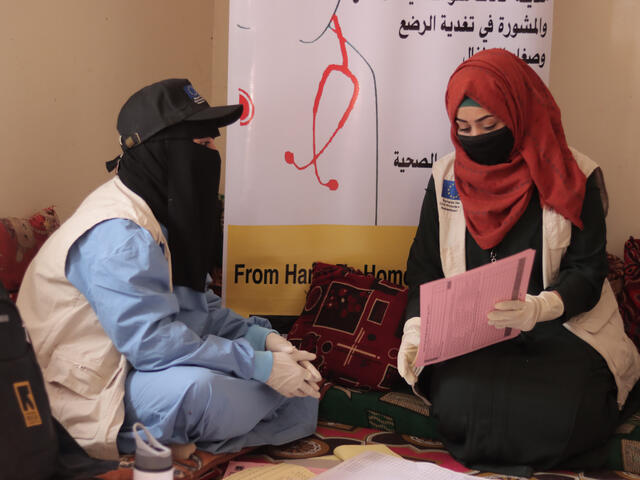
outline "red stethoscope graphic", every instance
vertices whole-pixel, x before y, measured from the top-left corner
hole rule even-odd
[[[316,178],[320,184],[327,187],[333,191],[338,189],[340,183],[335,179],[330,179],[325,182],[321,179],[318,169],[317,161],[331,143],[336,135],[343,127],[353,109],[359,93],[359,83],[357,79],[350,70],[348,64],[348,57],[346,47],[346,41],[343,35],[336,15],[333,15],[331,21],[333,25],[328,27],[336,34],[339,42],[342,58],[342,64],[331,64],[324,71],[318,87],[313,106],[313,158],[305,165],[296,164],[293,152],[289,151],[285,152],[284,158],[287,163],[293,165],[299,170],[303,170],[313,165]],[[353,84],[353,90],[351,99],[336,128],[322,148],[318,152],[316,141],[316,125],[317,113],[321,98],[322,98],[325,85],[330,75],[335,72],[341,73],[346,76]]]

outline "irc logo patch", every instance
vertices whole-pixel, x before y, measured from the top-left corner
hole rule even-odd
[[[460,200],[460,198],[456,188],[454,180],[443,180],[443,186],[442,197],[447,199],[454,200]]]
[[[23,381],[13,383],[14,390],[19,407],[24,419],[26,427],[31,427],[41,425],[42,421],[31,388],[29,381]]]
[[[202,97],[200,95],[191,84],[186,84],[183,88],[186,93],[190,99],[194,101],[195,103],[200,104],[205,102],[205,99]]]

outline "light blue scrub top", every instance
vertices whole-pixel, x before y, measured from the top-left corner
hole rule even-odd
[[[66,263],[66,277],[88,300],[102,326],[117,348],[137,371],[155,371],[182,365],[199,366],[244,379],[255,379],[265,383],[271,373],[273,362],[272,352],[264,351],[266,335],[273,331],[267,319],[252,316],[247,319],[222,306],[221,299],[210,290],[203,293],[178,285],[171,291],[168,264],[162,249],[145,229],[127,219],[111,219],[96,225],[77,240],[69,250]]]
[[[316,429],[318,400],[312,397],[285,398],[265,383],[273,368],[273,353],[264,351],[266,335],[272,331],[268,320],[258,317],[244,318],[221,306],[221,299],[210,290],[205,293],[178,286],[171,292],[168,264],[161,248],[146,230],[129,220],[111,219],[97,225],[80,237],[69,250],[66,265],[66,277],[89,301],[103,327],[119,351],[124,354],[133,367],[127,375],[124,401],[125,417],[117,439],[119,451],[132,454],[136,447],[131,425],[141,421],[157,440],[168,445],[195,442],[199,448],[215,453],[238,451],[247,446],[271,444],[280,445],[312,434]]]

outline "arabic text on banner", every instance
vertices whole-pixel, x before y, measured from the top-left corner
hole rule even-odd
[[[327,250],[332,261],[353,266],[381,264],[389,249],[399,249],[384,269],[405,271],[409,243],[402,228],[416,227],[424,194],[434,163],[451,151],[450,126],[443,103],[448,77],[463,60],[485,48],[506,48],[524,60],[547,82],[549,77],[553,0],[423,0],[401,1],[375,0],[234,0],[230,2],[228,102],[245,105],[241,119],[226,130],[224,303],[228,306],[238,306],[253,295],[240,287],[247,276],[236,270],[237,265],[263,270],[278,268],[283,276],[290,261],[292,244],[286,237],[280,245],[270,245],[264,256],[260,241],[272,239],[271,232],[254,231],[256,242],[237,243],[230,238],[231,229],[315,226],[336,231],[333,242],[319,245],[317,239],[295,233],[302,245],[293,244],[307,268],[315,261],[328,261]],[[266,304],[253,306],[251,311],[291,311],[303,301],[300,283],[281,283],[262,287]],[[372,227],[373,239],[361,238],[358,245],[341,245],[341,227]],[[389,243],[383,246],[375,237],[382,230]]]

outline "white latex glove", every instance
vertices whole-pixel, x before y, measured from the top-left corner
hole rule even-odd
[[[417,356],[418,348],[420,341],[420,317],[414,317],[406,321],[404,326],[402,339],[398,355],[397,364],[400,375],[404,378],[407,383],[412,386],[416,383],[419,375],[424,367],[415,367],[415,360]]]
[[[506,328],[513,328],[525,331],[530,331],[537,323],[552,320],[561,316],[564,312],[564,305],[559,294],[552,291],[544,291],[537,295],[526,295],[525,301],[515,300],[504,301],[496,303],[493,311],[489,312],[488,317],[488,323],[499,329]]]
[[[313,374],[298,362],[315,360],[315,355],[309,352],[296,350],[292,353],[278,352],[273,352],[273,365],[271,374],[265,383],[285,397],[306,396],[311,396],[315,398],[320,398],[319,387],[313,377]]]
[[[270,332],[266,337],[265,342],[265,349],[272,352],[279,352],[292,353],[295,348],[289,341],[279,334],[274,332]]]
[[[278,333],[272,332],[266,336],[265,343],[265,349],[272,352],[279,352],[292,353],[298,350],[291,344],[291,343]],[[306,368],[312,375],[312,381],[318,383],[322,378],[322,377],[318,370],[307,360],[302,360],[300,363],[302,367]]]
[[[304,360],[300,362],[300,365],[304,368],[311,374],[311,379],[307,381],[309,382],[317,383],[322,380],[322,377],[320,373],[310,361]]]

